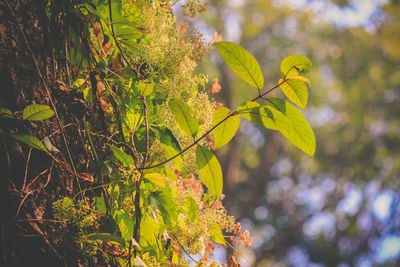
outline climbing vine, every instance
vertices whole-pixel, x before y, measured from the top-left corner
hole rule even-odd
[[[74,155],[68,151],[68,143],[53,143],[51,136],[34,136],[20,130],[7,129],[0,132],[45,153],[77,179],[78,187],[71,194],[63,196],[53,203],[54,218],[74,230],[76,247],[85,257],[114,266],[159,266],[165,264],[209,266],[219,265],[211,258],[215,245],[232,247],[234,252],[228,259],[231,266],[238,266],[236,245],[251,246],[251,238],[248,231],[242,231],[241,227],[222,205],[223,180],[221,167],[213,151],[225,145],[233,138],[239,127],[241,117],[266,128],[279,131],[293,144],[311,157],[315,151],[315,137],[305,118],[294,105],[306,110],[310,80],[301,75],[310,71],[311,63],[305,56],[293,55],[282,60],[281,67],[282,77],[273,88],[265,89],[263,74],[256,59],[242,47],[228,41],[204,42],[199,31],[189,31],[186,23],[177,25],[172,8],[177,2],[161,1],[93,0],[89,1],[50,1],[47,8],[49,22],[62,24],[65,34],[65,46],[56,53],[65,53],[65,62],[59,62],[58,82],[66,89],[77,93],[88,110],[82,112],[78,123],[87,157],[80,159],[88,172],[84,174],[76,170]],[[214,47],[233,72],[255,89],[249,92],[250,97],[234,110],[211,101],[211,95],[221,89],[216,80],[207,91],[208,78],[206,74],[194,74],[195,67]],[[20,112],[1,108],[1,116],[13,120],[41,123],[45,120],[57,119],[61,126],[65,119],[62,113],[58,114],[54,105],[32,104]],[[186,15],[195,16],[198,12],[206,11],[206,5],[198,1],[186,1],[183,5]],[[269,93],[280,88],[290,102],[281,99],[269,97]],[[202,255],[198,261],[193,258],[196,254]]]

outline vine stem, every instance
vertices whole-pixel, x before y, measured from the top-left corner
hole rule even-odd
[[[110,25],[111,29],[113,38],[119,51],[120,51],[121,55],[126,63],[132,68],[134,69],[133,67],[124,54],[116,38],[115,31],[113,26],[112,17],[112,8],[111,1],[113,0],[109,0],[108,3],[109,3],[109,7]]]
[[[140,177],[138,181],[136,181],[136,191],[134,204],[135,208],[135,218],[136,218],[133,235],[133,239],[136,240],[140,240],[140,226],[142,215],[140,207],[140,187],[142,182],[144,178],[144,170],[145,170],[144,166],[147,164],[149,157],[150,139],[149,132],[148,113],[146,101],[146,96],[143,96],[142,103],[143,101],[144,109],[144,116],[146,131],[146,150],[144,158],[142,165]],[[137,251],[137,250],[135,246],[134,248],[134,256],[136,259]],[[131,258],[129,254],[129,266],[131,266]],[[131,242],[130,245],[131,247]]]
[[[238,111],[235,110],[218,123],[211,128],[200,137],[198,139],[194,140],[194,142],[178,153],[168,159],[154,165],[145,167],[137,168],[137,170],[141,170],[150,169],[160,166],[172,160],[181,155],[194,146],[205,137],[221,124],[231,117],[232,117],[239,114]],[[261,94],[261,93],[256,97],[249,101],[253,102],[260,99],[265,99],[264,96],[271,92],[280,86],[284,83],[289,79],[285,79],[280,83],[265,92]]]

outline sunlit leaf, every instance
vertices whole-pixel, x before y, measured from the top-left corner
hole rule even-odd
[[[250,102],[250,101],[242,104],[238,107],[237,112],[244,118],[250,121],[266,128],[274,130],[278,130],[274,119],[273,114],[267,107],[266,105],[262,105],[256,102]]]
[[[213,119],[213,126],[219,125],[213,130],[213,132],[215,143],[215,148],[217,149],[228,143],[234,136],[239,127],[240,123],[240,117],[235,115],[229,117],[228,119],[224,120],[231,112],[228,108],[224,107],[220,107],[214,112]]]
[[[306,110],[307,103],[308,99],[308,92],[307,87],[303,81],[296,79],[290,79],[285,82],[282,82],[285,80],[281,79],[279,81],[280,87],[283,92],[287,97],[292,102],[300,107],[304,110]],[[295,76],[298,77],[302,77],[300,76]]]
[[[41,121],[49,118],[53,116],[54,112],[50,107],[46,105],[37,104],[33,104],[28,106],[23,110],[23,118],[24,120]]]
[[[245,118],[257,124],[273,130],[278,130],[294,145],[303,151],[311,157],[314,155],[316,146],[315,136],[309,124],[299,110],[289,103],[281,99],[271,98],[269,104],[263,105],[258,103],[248,102],[241,105],[238,109],[238,113]]]
[[[311,85],[311,83],[309,79],[305,77],[298,75],[296,76],[294,76],[287,79],[291,80],[294,80],[301,81],[309,85],[310,87]]]
[[[264,87],[264,80],[262,72],[260,67],[257,61],[250,53],[240,46],[234,43],[226,41],[222,41],[214,44],[222,58],[231,69],[235,73],[245,81],[252,86],[260,90]]]
[[[126,213],[119,210],[118,210],[114,216],[116,222],[121,233],[122,238],[126,241],[129,241],[133,235],[133,231],[134,225],[133,219],[127,214]]]
[[[173,199],[172,195],[172,191],[170,187],[166,187],[161,190],[156,192],[154,196],[157,202],[157,205],[160,210],[164,220],[167,225],[172,226],[172,222],[175,222],[177,219],[177,214],[178,216],[176,204]]]
[[[149,95],[153,92],[154,86],[154,84],[152,83],[148,83],[140,82],[140,80],[137,86],[138,90],[140,95],[144,96],[148,96]]]
[[[128,167],[135,164],[133,158],[129,155],[124,152],[119,148],[115,147],[111,145],[109,145],[109,146],[112,151],[114,155],[124,166]]]
[[[159,232],[160,226],[159,222],[158,222],[151,217],[145,215],[142,219],[140,226],[140,231],[141,235],[140,238],[148,244],[156,244],[157,242],[156,238],[157,238]],[[142,244],[142,242],[139,243]]]
[[[199,126],[197,119],[196,119],[192,116],[192,112],[189,106],[181,100],[179,99],[171,99],[168,103],[171,111],[175,117],[176,120],[181,129],[185,131],[188,134],[194,137],[196,136]]]
[[[215,223],[213,223],[210,228],[209,233],[213,241],[218,244],[224,244],[222,245],[226,246],[225,240],[223,236],[222,232],[219,225]]]
[[[196,150],[196,161],[199,171],[200,178],[208,189],[209,193],[216,199],[221,195],[222,191],[223,183],[223,179],[221,167],[217,159],[213,153],[205,147],[198,146]]]
[[[156,185],[162,188],[166,186],[166,177],[158,173],[149,173],[144,175],[144,178],[152,182]]]
[[[274,98],[270,100],[272,104],[269,105],[271,110],[277,110],[288,119],[288,122],[282,122],[282,124],[280,120],[277,120],[277,125],[282,134],[293,144],[302,150],[311,157],[314,155],[316,147],[316,141],[315,136],[312,129],[303,115],[299,110],[289,103],[278,98]],[[278,112],[275,114],[279,114]]]
[[[312,64],[310,60],[306,57],[302,55],[291,55],[282,60],[281,65],[281,72],[283,76],[284,80],[286,78],[290,78],[299,74],[304,74],[309,72],[311,68]]]

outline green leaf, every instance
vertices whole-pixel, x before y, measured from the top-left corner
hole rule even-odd
[[[13,133],[8,133],[8,135],[16,140],[26,144],[37,149],[47,152],[47,149],[45,145],[36,138],[32,136],[25,134],[18,133],[12,134]]]
[[[281,72],[283,76],[284,79],[294,77],[292,76],[297,76],[299,73],[302,74],[308,73],[310,71],[312,64],[310,60],[306,57],[302,55],[291,55],[282,60],[281,65]]]
[[[129,155],[124,152],[120,149],[111,145],[108,145],[117,159],[125,166],[128,167],[135,164],[133,158]]]
[[[197,120],[192,116],[192,112],[189,106],[181,100],[179,99],[171,99],[168,103],[169,106],[171,111],[175,117],[176,120],[181,129],[185,131],[188,134],[194,137],[196,136],[199,126],[199,124]]]
[[[140,231],[141,235],[140,238],[148,244],[156,244],[157,242],[157,238],[159,231],[160,227],[159,222],[158,222],[151,217],[147,216],[144,216],[141,222],[140,227]],[[139,243],[142,244],[142,242]]]
[[[285,80],[281,79],[279,81],[280,87],[283,92],[287,97],[292,102],[300,107],[304,110],[306,110],[307,103],[308,97],[308,92],[307,87],[304,82],[298,79],[290,79],[285,82],[282,82]],[[300,76],[295,76],[298,77],[302,77]]]
[[[154,86],[154,84],[152,83],[146,83],[139,81],[137,87],[140,95],[144,96],[148,96],[149,95],[153,92]]]
[[[158,173],[149,173],[144,175],[144,178],[152,182],[156,185],[162,188],[166,187],[166,177]]]
[[[301,81],[307,84],[311,87],[311,83],[309,79],[299,75],[296,75],[298,76],[294,76],[287,79],[292,80],[296,80]]]
[[[278,130],[293,144],[311,157],[314,156],[316,144],[314,133],[303,115],[294,106],[287,102],[273,97],[268,105],[262,105],[258,103],[248,102],[243,104],[238,107],[238,113],[245,118],[257,124],[273,130]]]
[[[266,128],[274,130],[278,130],[275,121],[272,111],[265,105],[262,105],[256,102],[250,102],[250,101],[242,104],[238,107],[237,112],[244,118],[250,121]]]
[[[167,187],[166,187],[161,190],[155,193],[154,196],[156,200],[157,204],[158,207],[161,212],[161,213],[166,224],[170,226],[171,227],[173,226],[172,222],[176,222],[178,214],[177,212],[177,208],[172,196],[172,192],[171,188]]]
[[[208,189],[209,193],[216,199],[221,195],[222,191],[223,183],[223,179],[221,167],[217,159],[214,154],[205,147],[198,146],[196,150],[196,162],[199,169],[200,178]]]
[[[126,105],[125,108],[125,116],[123,116],[124,123],[128,126],[129,129],[133,131],[136,130],[137,130],[138,126],[144,121],[144,117],[143,114],[133,107]]]
[[[46,105],[37,104],[33,104],[28,106],[23,110],[23,119],[26,120],[41,121],[49,118],[53,116],[54,112],[50,107]]]
[[[285,120],[280,116],[276,116],[277,119],[276,122],[278,128],[285,137],[293,144],[297,147],[302,150],[311,157],[314,155],[316,147],[316,141],[315,136],[312,129],[303,115],[299,110],[289,103],[281,99],[275,98],[270,99],[271,103],[269,106],[271,110],[275,110],[280,112],[274,112],[276,115],[280,113],[287,120]]]
[[[133,233],[134,223],[132,218],[127,214],[121,211],[117,211],[114,217],[117,224],[121,233],[122,238],[126,241],[128,241],[132,239]]]
[[[166,154],[166,157],[169,158],[173,157],[181,151],[181,146],[178,140],[168,127],[159,127],[158,130],[158,139],[160,140],[161,144],[162,147]],[[183,166],[183,160],[181,156],[179,156],[170,161],[172,165],[172,166],[178,170],[182,170]]]
[[[124,245],[125,243],[124,239],[118,236],[110,234],[111,233],[94,233],[86,235],[87,238],[91,240],[99,240],[107,242],[114,242]]]
[[[226,41],[222,41],[214,44],[222,58],[231,69],[235,73],[245,81],[252,86],[256,88],[260,91],[264,85],[264,80],[262,72],[260,67],[257,61],[250,53],[240,46],[234,43]]]
[[[228,108],[224,107],[220,107],[214,112],[213,117],[213,126],[219,125],[213,130],[213,132],[215,143],[215,148],[217,149],[228,143],[232,139],[236,133],[240,124],[240,117],[235,115],[231,116],[227,119],[223,121],[231,112]],[[224,121],[221,123],[219,122]]]
[[[168,127],[163,126],[158,128],[159,138],[161,143],[172,147],[176,150],[179,151],[182,149],[180,144],[177,138],[176,137]]]
[[[135,131],[134,136],[134,141],[136,149],[138,153],[145,153],[147,148],[147,133],[146,126],[144,125],[142,125]],[[149,128],[149,144],[150,148],[152,144],[156,139],[157,137],[155,132],[153,128],[151,128],[153,127]]]
[[[222,232],[219,225],[215,223],[213,223],[210,228],[209,233],[213,241],[218,244],[224,244],[222,245],[226,246],[225,240],[223,236]]]

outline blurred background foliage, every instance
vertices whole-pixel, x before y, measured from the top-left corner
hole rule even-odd
[[[311,159],[286,142],[278,132],[264,130],[243,120],[238,136],[217,156],[223,164],[225,204],[231,214],[241,221],[243,228],[251,230],[253,238],[252,250],[241,250],[243,266],[400,266],[399,254],[400,250],[400,122],[400,0],[327,1],[234,0],[209,0],[207,13],[190,21],[191,27],[200,29],[206,39],[211,37],[215,31],[222,34],[224,40],[233,41],[247,49],[258,59],[265,74],[266,89],[278,84],[280,60],[291,54],[303,54],[313,61],[312,73],[308,76],[312,82],[309,105],[305,114],[315,131],[317,142],[317,154]],[[256,91],[249,87],[231,72],[214,51],[200,67],[201,71],[209,74],[209,82],[218,77],[223,89],[216,97],[217,101],[232,109],[236,108],[240,100],[256,96]]]

